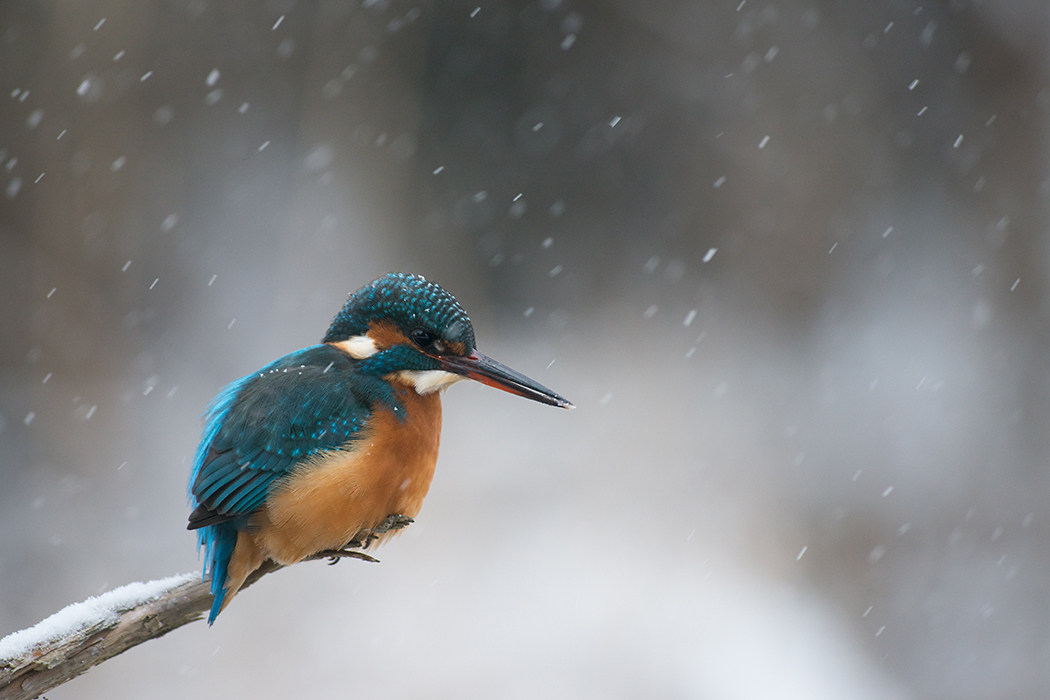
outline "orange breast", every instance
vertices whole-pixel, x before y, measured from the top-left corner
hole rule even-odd
[[[291,564],[319,551],[341,547],[362,530],[376,527],[390,514],[400,514],[413,517],[419,512],[430,485],[438,455],[441,421],[441,405],[438,391],[421,397],[414,389],[394,384],[406,412],[403,422],[386,410],[377,411],[363,434],[347,450],[331,453],[302,467],[276,492],[270,496],[266,508],[254,517],[250,531],[255,544],[265,556],[283,564]]]

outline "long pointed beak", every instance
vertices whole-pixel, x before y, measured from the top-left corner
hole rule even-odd
[[[445,370],[480,382],[504,391],[549,405],[570,409],[576,408],[572,403],[537,382],[474,350],[469,355],[463,356],[445,355],[437,357]]]

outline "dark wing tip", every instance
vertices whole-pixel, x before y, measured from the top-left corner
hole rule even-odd
[[[194,530],[232,520],[234,516],[221,514],[208,508],[203,504],[198,506],[190,515],[186,530]]]

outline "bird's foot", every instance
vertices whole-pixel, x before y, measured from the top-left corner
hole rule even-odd
[[[333,565],[343,558],[356,558],[365,561],[378,563],[379,560],[363,552],[356,550],[367,549],[381,534],[402,529],[414,522],[413,518],[399,514],[391,514],[386,517],[383,522],[371,529],[361,531],[341,548],[337,550],[326,550],[318,553],[319,557],[329,558],[329,565]]]
[[[354,558],[373,563],[379,563],[379,560],[363,552],[345,548],[337,550],[325,550],[318,553],[318,557],[323,557],[328,559],[328,565],[334,565],[343,558]]]
[[[385,533],[402,529],[415,521],[411,518],[400,514],[393,514],[388,516],[380,524],[373,528],[361,531],[342,548],[345,549],[366,549],[381,535]]]
[[[371,531],[372,533],[379,534],[402,529],[406,527],[414,522],[413,518],[399,514],[392,514],[387,516],[383,522]]]

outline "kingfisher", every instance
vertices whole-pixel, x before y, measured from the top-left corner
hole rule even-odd
[[[210,626],[252,573],[268,559],[289,566],[313,555],[381,542],[417,515],[430,486],[438,455],[442,414],[440,395],[453,383],[466,378],[545,404],[570,409],[574,405],[549,389],[477,351],[472,322],[455,298],[440,286],[414,274],[390,273],[353,292],[332,322],[321,343],[293,352],[226,386],[209,405],[189,481],[191,505],[188,528],[198,533],[198,550],[204,549],[204,580],[210,575],[213,603],[208,618]]]

